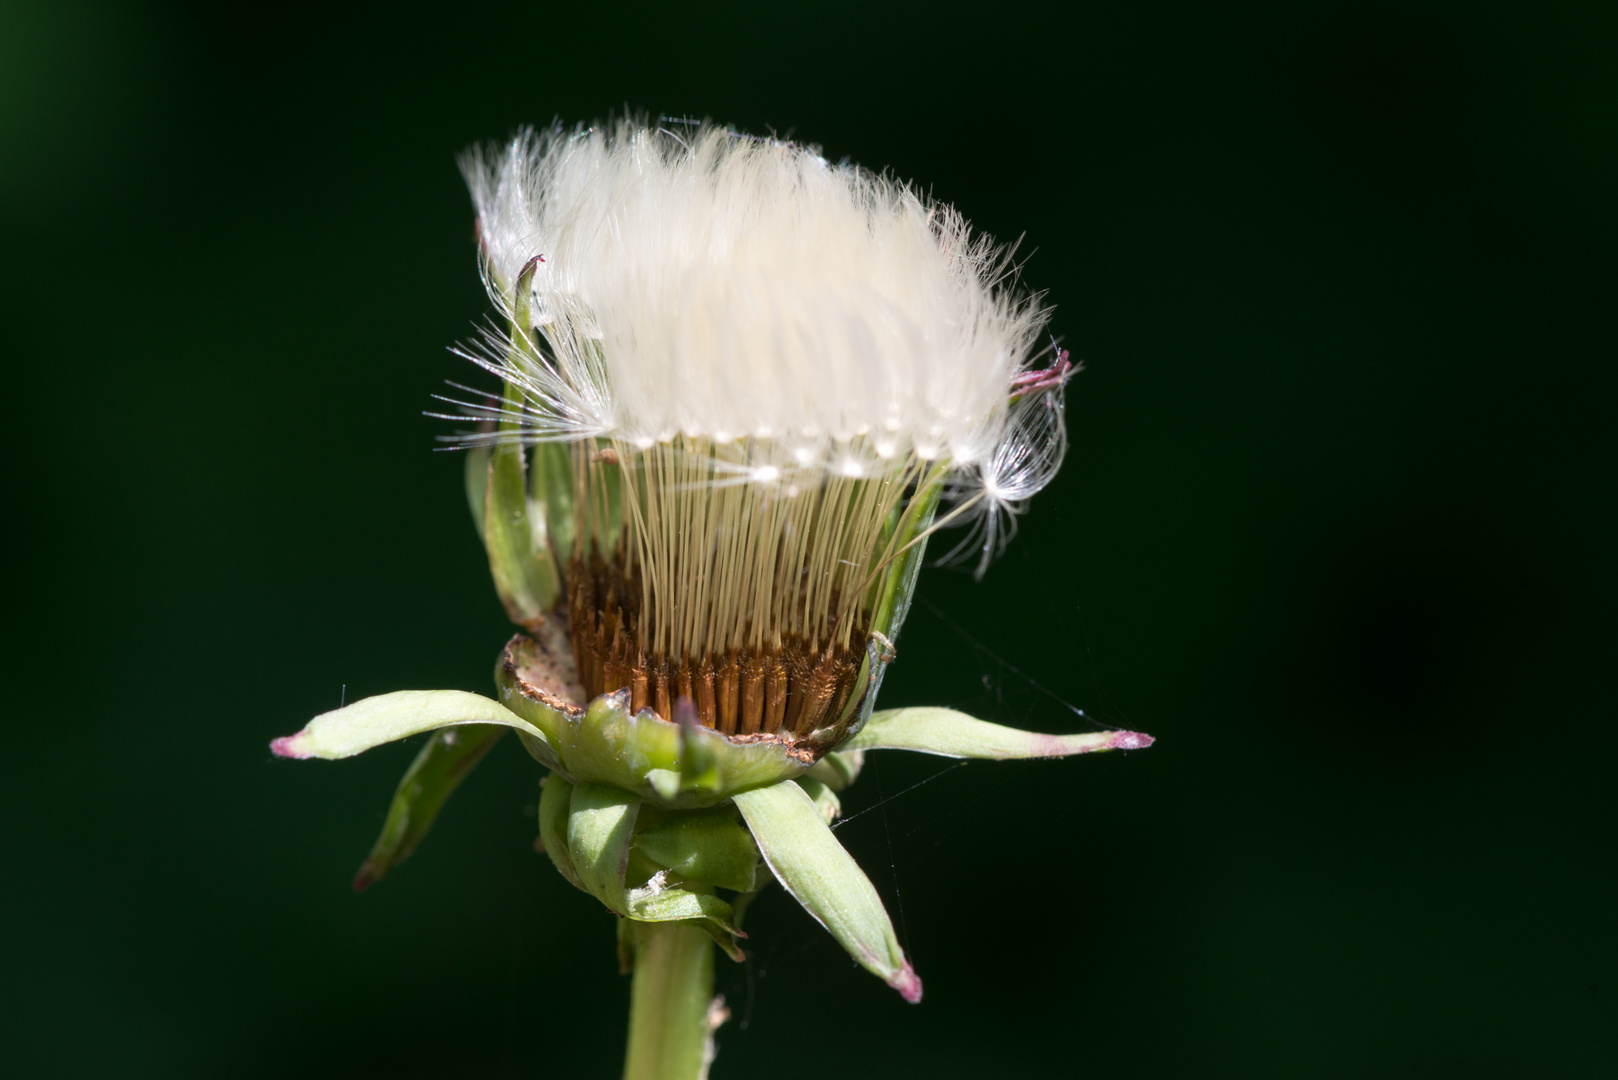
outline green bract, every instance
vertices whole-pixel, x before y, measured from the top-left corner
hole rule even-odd
[[[838,794],[858,778],[865,750],[902,749],[953,757],[996,759],[1050,757],[1151,745],[1151,738],[1131,731],[1048,736],[1002,727],[943,708],[878,711],[836,751],[819,756],[783,737],[725,736],[707,728],[665,721],[649,710],[629,714],[624,692],[603,695],[584,707],[570,700],[570,658],[520,634],[507,645],[496,673],[503,703],[460,691],[406,691],[370,698],[312,720],[301,732],[271,743],[280,756],[339,758],[429,730],[436,732],[399,786],[381,837],[356,882],[357,888],[379,879],[417,844],[445,799],[504,726],[516,729],[531,754],[551,770],[538,807],[540,841],[562,875],[624,920],[643,924],[682,923],[702,930],[739,960],[740,910],[773,876],[860,962],[914,1002],[921,994],[921,982],[905,958],[877,892],[828,827],[840,813]]]

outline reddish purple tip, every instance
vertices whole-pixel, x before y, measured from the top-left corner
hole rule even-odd
[[[688,732],[699,726],[700,722],[696,705],[690,697],[682,695],[676,698],[673,709],[673,721],[680,726],[683,732]]]
[[[1025,393],[1056,388],[1062,386],[1074,369],[1067,350],[1063,349],[1058,351],[1055,362],[1047,369],[1025,372],[1014,377],[1011,384],[1014,392]]]
[[[295,759],[305,759],[313,755],[299,751],[296,746],[297,735],[279,737],[271,741],[270,746],[272,753],[279,757]]]
[[[1143,733],[1120,731],[1113,734],[1111,742],[1111,748],[1128,750],[1145,748],[1151,746],[1155,741],[1154,737]]]
[[[887,980],[888,984],[900,993],[906,1002],[913,1004],[919,1003],[923,993],[922,983],[910,963],[906,960],[902,969]]]

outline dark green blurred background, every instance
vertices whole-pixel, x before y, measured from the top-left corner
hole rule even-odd
[[[1355,3],[1263,11],[1130,5],[1126,16],[997,4],[952,8],[476,5],[355,15],[12,2],[0,7],[0,336],[7,376],[6,744],[0,1053],[11,1076],[616,1076],[627,1000],[608,918],[531,849],[539,769],[508,741],[467,782],[415,859],[363,897],[347,889],[413,745],[336,764],[273,761],[265,744],[346,699],[405,687],[488,691],[506,625],[464,505],[457,456],[430,452],[444,425],[419,415],[442,380],[472,374],[444,350],[486,311],[455,152],[527,122],[591,119],[628,107],[772,130],[918,181],[1002,239],[1026,233],[1026,280],[1058,305],[1054,328],[1087,366],[1069,394],[1070,461],[986,579],[930,570],[883,701],[949,704],[1033,729],[1083,729],[1066,705],[1160,737],[1153,750],[1056,763],[974,764],[943,773],[838,832],[889,900],[928,992],[914,1008],[860,970],[780,892],[750,916],[752,971],[720,961],[731,1008],[716,1076],[1618,1076],[1611,787],[1612,526],[1606,395],[1593,384],[1613,360],[1618,108],[1613,19],[1535,5],[1511,12]],[[939,758],[879,756],[845,804],[854,813],[948,768]]]

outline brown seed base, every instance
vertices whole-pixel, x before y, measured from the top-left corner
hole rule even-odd
[[[710,653],[699,658],[651,655],[639,649],[640,582],[624,576],[620,565],[593,554],[587,565],[577,558],[568,566],[569,623],[579,679],[589,699],[620,689],[630,689],[632,711],[650,707],[665,719],[673,719],[673,703],[683,696],[694,703],[699,723],[727,734],[784,733],[802,737],[839,718],[856,684],[862,653],[830,643],[816,651],[802,639],[785,639],[778,648]],[[863,644],[869,635],[856,632],[851,639]]]

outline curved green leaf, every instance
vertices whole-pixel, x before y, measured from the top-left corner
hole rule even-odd
[[[528,450],[529,512],[557,565],[564,566],[571,556],[574,542],[573,482],[571,458],[568,446],[558,443],[538,443]]]
[[[645,887],[629,890],[627,894],[629,919],[639,923],[684,922],[702,929],[736,962],[745,961],[745,955],[735,940],[746,936],[733,923],[733,908],[715,895],[662,885],[662,874],[654,877]]]
[[[549,549],[536,544],[535,530],[530,520],[522,448],[514,444],[497,446],[490,457],[485,488],[483,537],[495,586],[510,620],[527,628],[545,615],[560,594],[560,579]],[[512,405],[512,394],[508,392],[506,408],[521,407]]]
[[[1050,735],[1023,731],[986,722],[946,708],[918,707],[875,712],[861,732],[842,746],[841,751],[884,749],[903,749],[955,758],[1009,759],[1055,757],[1118,749],[1140,749],[1151,745],[1152,736],[1126,731],[1110,731],[1065,735]]]
[[[513,728],[548,743],[544,732],[491,699],[463,691],[400,691],[366,698],[349,706],[317,716],[296,734],[275,739],[269,744],[273,753],[281,757],[301,759],[316,757],[331,760],[349,757],[377,746],[431,730],[469,724],[492,724]]]
[[[567,850],[581,886],[618,914],[628,915],[625,881],[629,852],[641,798],[607,784],[583,783],[572,788],[567,826]]]
[[[483,495],[482,533],[495,586],[510,619],[521,626],[530,627],[554,606],[560,594],[560,576],[545,534],[546,517],[544,504],[535,504],[532,520],[519,421],[526,407],[523,388],[510,380],[505,384],[499,431],[510,440],[498,443],[491,452]],[[531,260],[519,277],[513,294],[510,362],[520,371],[527,361],[532,331],[528,296],[538,260]]]
[[[354,891],[361,891],[384,877],[391,868],[406,860],[429,830],[446,800],[466,775],[480,762],[507,729],[497,725],[469,724],[439,730],[428,740],[398,785],[378,839],[353,881]]]
[[[814,918],[827,928],[857,962],[886,981],[911,1003],[920,1001],[923,986],[900,948],[891,922],[873,885],[833,835],[811,797],[795,783],[783,783],[734,795],[735,799],[772,873]]]

